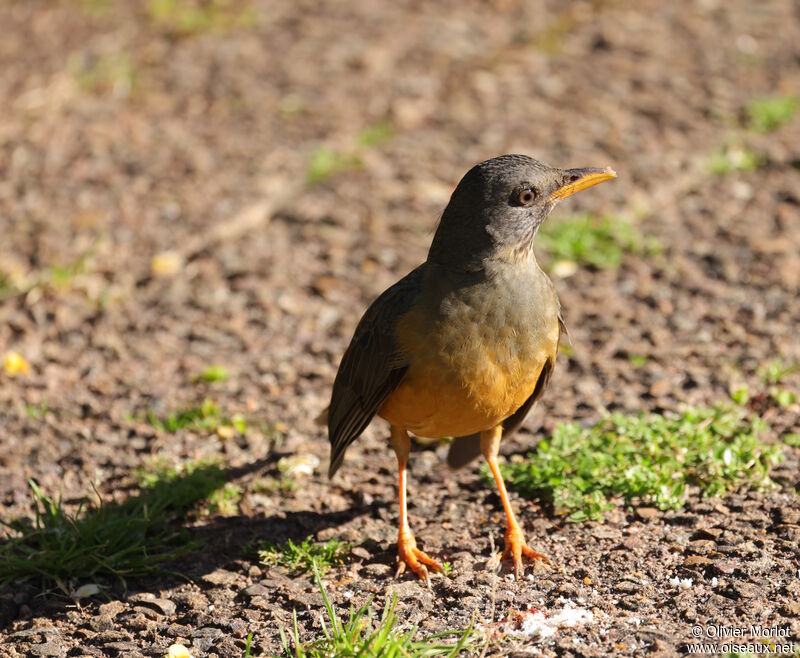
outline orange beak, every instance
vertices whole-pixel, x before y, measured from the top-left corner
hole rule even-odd
[[[557,189],[550,195],[550,199],[554,202],[559,201],[580,191],[609,180],[616,178],[618,174],[612,169],[608,167],[603,169],[597,168],[586,168],[570,169],[566,170],[568,177],[568,182],[561,187]]]

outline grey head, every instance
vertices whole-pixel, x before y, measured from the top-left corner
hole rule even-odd
[[[429,252],[428,260],[452,270],[473,271],[483,269],[487,259],[517,259],[529,253],[537,230],[558,202],[576,192],[615,177],[615,172],[608,168],[558,169],[525,155],[511,154],[493,158],[475,165],[459,182],[442,216]]]

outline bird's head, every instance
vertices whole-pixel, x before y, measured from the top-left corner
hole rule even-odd
[[[477,270],[483,268],[487,259],[496,258],[511,259],[530,254],[533,239],[539,227],[559,201],[579,191],[616,177],[616,173],[610,168],[601,169],[593,168],[559,169],[524,155],[503,155],[477,164],[461,179],[444,211],[432,243],[428,259],[452,269]]]

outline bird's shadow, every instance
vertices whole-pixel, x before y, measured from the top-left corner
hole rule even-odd
[[[188,582],[200,582],[203,576],[240,560],[256,563],[259,545],[301,541],[326,529],[344,524],[360,516],[377,514],[384,504],[378,500],[367,505],[354,494],[349,495],[350,505],[343,511],[324,512],[309,510],[283,512],[269,516],[250,516],[214,517],[207,523],[199,525],[194,511],[197,504],[226,483],[238,481],[273,467],[278,457],[272,456],[242,467],[222,469],[217,465],[204,465],[137,491],[120,503],[104,503],[98,508],[58,521],[50,531],[63,534],[66,526],[74,530],[76,538],[88,536],[90,524],[111,526],[134,514],[150,515],[154,509],[160,509],[165,517],[163,526],[172,530],[182,554],[179,558],[161,565],[151,574],[130,578],[124,576],[124,568],[116,575],[101,570],[93,575],[87,573],[75,583],[65,583],[61,575],[61,587],[55,587],[53,578],[35,577],[35,572],[27,572],[28,578],[10,578],[6,572],[5,585],[0,585],[0,630],[6,629],[19,619],[34,617],[57,617],[80,604],[66,592],[75,584],[98,583],[103,591],[99,596],[111,600],[123,600],[136,593],[159,591]],[[41,529],[23,521],[13,524],[20,530],[0,542],[0,556],[36,556],[39,549],[42,561],[57,558]],[[145,539],[143,550],[149,549]]]

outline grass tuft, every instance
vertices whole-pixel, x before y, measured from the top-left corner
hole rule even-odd
[[[227,32],[237,29],[248,29],[256,26],[258,17],[254,9],[247,0],[150,0],[147,9],[150,20],[154,26],[180,36],[187,36],[205,33],[210,31]]]
[[[628,357],[629,362],[636,368],[642,368],[648,363],[649,359],[648,355],[634,354],[629,354]]]
[[[734,388],[730,392],[730,396],[733,401],[738,405],[742,406],[747,404],[750,399],[750,391],[748,386],[744,384],[740,384]]]
[[[204,511],[209,515],[216,514],[227,517],[239,515],[239,506],[243,493],[242,487],[232,482],[226,482],[223,486],[211,493],[208,499],[208,503]]]
[[[180,409],[165,416],[160,417],[151,410],[147,411],[147,420],[154,428],[170,433],[175,433],[181,430],[186,430],[199,433],[209,433],[218,432],[222,438],[226,438],[234,431],[244,435],[247,429],[247,421],[240,413],[229,417],[222,414],[220,407],[207,397],[200,405]]]
[[[125,52],[116,52],[92,56],[87,54],[75,55],[69,58],[68,67],[80,88],[86,92],[99,93],[109,93],[118,98],[128,98],[132,93],[139,77],[129,54]]]
[[[74,512],[67,510],[61,500],[47,497],[35,482],[31,482],[34,518],[0,522],[7,530],[9,538],[0,544],[0,589],[15,581],[38,578],[47,586],[72,579],[94,578],[99,575],[110,575],[121,579],[145,575],[163,570],[164,566],[196,548],[197,544],[189,539],[185,532],[172,526],[172,522],[185,516],[197,503],[206,499],[225,484],[224,472],[217,465],[206,464],[188,468],[178,475],[161,478],[153,474],[142,482],[142,492],[120,503],[104,501],[97,493],[97,501],[83,501]]]
[[[221,365],[210,365],[197,374],[192,377],[192,381],[197,382],[213,383],[227,381],[230,376],[226,367]]]
[[[748,104],[746,111],[749,128],[762,133],[772,132],[791,120],[800,108],[800,97],[789,95],[775,95],[753,100]]]
[[[800,447],[800,433],[790,433],[782,436],[782,441],[787,445],[794,447]]]
[[[17,273],[0,271],[0,301],[14,297],[27,294],[36,289],[58,292],[73,287],[75,279],[90,272],[94,253],[93,247],[72,261],[62,265],[53,264],[43,269],[28,275]]]
[[[395,129],[391,122],[387,121],[381,121],[368,126],[361,131],[358,137],[358,145],[365,147],[377,147],[392,139],[395,135]]]
[[[316,567],[322,575],[331,567],[343,565],[353,545],[334,538],[324,543],[315,543],[311,535],[296,545],[291,539],[281,545],[267,543],[259,551],[259,558],[262,564],[269,566],[279,565],[284,566],[293,571],[299,570],[311,573]]]
[[[797,363],[793,362],[788,362],[782,359],[774,359],[765,364],[758,369],[757,373],[763,385],[775,385],[781,383],[787,377],[800,369]]]
[[[0,301],[9,297],[13,296],[17,289],[10,276],[4,272],[0,271]]]
[[[565,261],[588,265],[601,269],[619,267],[624,253],[652,253],[658,251],[658,245],[652,240],[647,240],[629,223],[610,217],[597,218],[587,212],[543,225],[537,236],[537,243],[550,257],[552,261]]]
[[[748,148],[743,146],[728,146],[714,153],[707,161],[707,169],[711,174],[723,176],[735,172],[749,172],[758,169],[763,163],[763,158]]]
[[[23,409],[25,416],[31,419],[36,420],[44,418],[51,410],[44,401],[38,405],[28,404],[24,405]]]
[[[203,460],[172,465],[165,460],[156,458],[145,465],[135,470],[134,475],[140,487],[147,489],[155,487],[165,483],[175,482],[187,476],[194,476],[199,473],[198,479],[209,492],[204,498],[204,502],[199,508],[199,514],[207,515],[235,516],[239,511],[238,505],[243,495],[243,489],[237,484],[226,481],[225,473],[216,460]]]
[[[333,656],[340,658],[370,658],[402,656],[408,658],[453,657],[465,652],[477,652],[482,642],[482,636],[470,626],[466,629],[439,633],[420,640],[413,639],[417,634],[417,626],[402,631],[396,612],[396,596],[386,603],[379,623],[374,623],[371,599],[358,609],[351,606],[346,622],[339,618],[322,583],[319,570],[314,566],[315,579],[323,599],[327,620],[323,619],[323,637],[304,643],[300,641],[296,611],[293,612],[293,625],[290,642],[285,630],[281,627],[280,632],[285,657],[302,658],[326,658]]]
[[[394,125],[387,121],[379,121],[362,129],[351,146],[343,149],[334,149],[328,146],[320,145],[311,152],[306,173],[306,182],[310,185],[317,184],[336,174],[362,168],[364,163],[363,155],[366,150],[378,147],[391,140],[395,135]]]
[[[687,487],[697,485],[705,496],[717,496],[741,485],[770,487],[769,469],[782,458],[782,447],[766,444],[758,438],[765,425],[740,407],[719,406],[712,409],[690,409],[679,416],[641,415],[634,417],[616,414],[588,428],[571,423],[559,424],[549,439],[544,439],[526,461],[502,466],[501,470],[509,485],[527,497],[540,497],[552,504],[557,514],[567,514],[572,521],[600,520],[611,506],[610,497],[621,496],[628,502],[635,498],[664,510],[681,508],[686,504]],[[483,477],[491,479],[486,468]]]
[[[308,184],[315,184],[323,181],[335,174],[361,168],[363,165],[363,161],[359,155],[352,153],[346,153],[324,146],[318,146],[311,154],[306,177]]]
[[[113,0],[80,0],[79,3],[80,9],[88,16],[92,17],[101,16],[107,13],[111,8]]]
[[[297,482],[290,477],[283,475],[279,478],[268,476],[253,480],[249,486],[249,490],[253,493],[258,493],[273,494],[278,492],[287,494],[297,490]]]
[[[774,386],[769,389],[768,393],[771,399],[781,408],[787,408],[797,403],[798,399],[797,394],[792,390]]]

